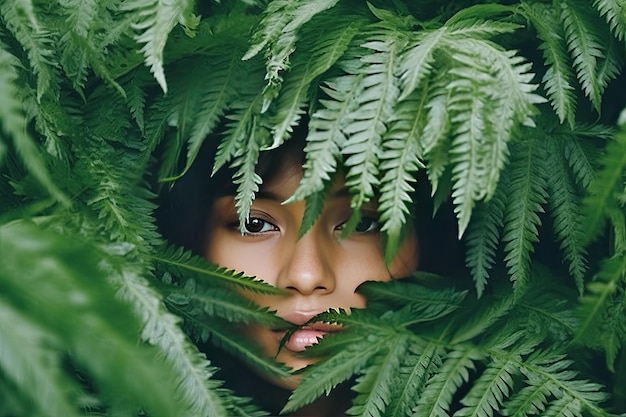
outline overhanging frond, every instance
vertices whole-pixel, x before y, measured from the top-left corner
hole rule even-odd
[[[170,31],[179,23],[189,31],[193,31],[198,24],[198,20],[191,12],[194,3],[189,0],[134,0],[122,3],[121,10],[133,14],[133,27],[138,33],[136,37],[137,42],[144,45],[141,50],[145,57],[145,63],[150,69],[163,91],[167,93],[167,84],[163,69],[163,53]]]
[[[547,202],[545,164],[544,157],[538,138],[532,138],[516,143],[511,153],[514,157],[507,173],[509,180],[508,201],[505,208],[503,237],[502,239],[505,244],[505,260],[511,278],[517,290],[522,290],[529,278],[530,254],[534,251],[533,246],[538,240],[538,227],[541,222],[539,215],[544,211],[543,205]]]

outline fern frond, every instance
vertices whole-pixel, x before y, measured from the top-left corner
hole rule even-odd
[[[569,140],[565,140],[564,147],[564,151],[573,175],[577,183],[584,189],[588,189],[591,184],[596,181],[598,152],[597,148],[589,140],[573,137]]]
[[[583,293],[585,273],[588,269],[586,255],[583,216],[581,205],[582,197],[576,188],[573,180],[570,175],[567,162],[564,155],[563,144],[559,143],[553,138],[547,138],[548,144],[546,171],[546,178],[547,188],[551,198],[548,201],[549,210],[553,219],[553,227],[565,259],[569,264],[569,271],[577,286],[579,293]]]
[[[4,45],[0,43],[0,91],[4,91],[3,98],[0,103],[0,127],[6,136],[12,138],[15,149],[28,170],[51,195],[58,201],[69,206],[69,200],[54,182],[35,143],[28,133],[27,126],[29,121],[25,113],[19,91],[15,83],[18,77],[18,69],[20,65],[17,59],[3,48]]]
[[[414,44],[408,48],[401,56],[400,69],[400,79],[402,92],[399,98],[400,101],[407,99],[433,71],[433,65],[437,49],[445,46],[447,30],[445,26],[441,28],[422,34],[413,40]]]
[[[618,40],[623,40],[626,33],[626,14],[624,13],[625,7],[623,2],[619,0],[594,0],[594,7],[596,7],[602,16],[604,16],[609,24],[611,30]]]
[[[192,107],[183,109],[192,113],[189,128],[180,133],[186,136],[187,148],[186,164],[182,171],[177,177],[184,175],[192,165],[206,137],[214,130],[220,119],[228,109],[231,102],[237,94],[237,88],[244,73],[240,60],[240,54],[237,48],[232,46],[229,52],[225,54],[221,49],[219,54],[209,56],[195,63],[201,72],[198,77],[193,77],[194,85],[189,87],[195,90],[194,99],[191,103]],[[199,89],[197,82],[202,82]],[[211,69],[207,75],[207,67]],[[178,127],[182,130],[183,126]]]
[[[52,34],[46,31],[37,19],[32,2],[32,0],[20,0],[16,1],[3,2],[0,6],[0,12],[7,27],[28,54],[28,63],[36,76],[37,94],[38,102],[45,94],[56,101],[58,98],[60,77],[58,73],[58,66],[56,62]]]
[[[343,55],[353,38],[361,29],[364,23],[361,19],[351,16],[340,18],[336,18],[322,24],[332,24],[331,30],[319,31],[318,27],[303,34],[304,38],[297,46],[303,50],[309,52],[297,55],[292,64],[290,71],[286,73],[282,92],[277,99],[275,114],[272,125],[274,129],[273,134],[273,142],[267,149],[275,148],[280,145],[287,137],[299,120],[310,94],[310,90],[314,87],[311,83],[319,76],[324,73]]]
[[[262,95],[259,91],[262,87],[262,77],[257,72],[257,67],[253,65],[246,79],[239,83],[238,88],[239,94],[237,98],[231,105],[231,109],[227,115],[230,122],[224,137],[218,146],[212,171],[212,175],[229,162],[236,156],[240,156],[245,150],[245,145],[253,131],[258,126],[260,118],[260,107],[263,99]]]
[[[452,121],[456,123],[451,151],[451,160],[453,164],[453,200],[459,224],[459,236],[462,236],[469,222],[472,210],[476,201],[491,198],[496,188],[499,177],[508,156],[508,142],[511,138],[514,128],[520,124],[534,125],[530,117],[536,112],[534,105],[544,100],[534,93],[536,86],[530,83],[533,76],[529,71],[530,65],[513,51],[502,51],[485,41],[467,40],[456,40],[455,49],[451,57],[458,63],[449,71],[457,77],[447,87],[452,90]]]
[[[472,221],[469,223],[465,239],[467,247],[465,259],[466,266],[470,269],[478,297],[482,296],[489,278],[489,271],[494,265],[496,253],[501,237],[503,225],[504,209],[506,205],[506,200],[508,188],[506,177],[501,178],[495,193],[492,199],[486,202],[479,203],[472,213]]]
[[[420,143],[425,158],[427,162],[426,167],[433,194],[434,195],[440,192],[440,184],[444,182],[446,170],[449,168],[449,155],[451,144],[451,136],[452,124],[450,119],[451,115],[449,109],[452,98],[451,91],[445,89],[445,81],[441,80],[439,84],[434,87],[433,96],[427,104],[428,112],[428,119]],[[448,189],[441,191],[448,195]]]
[[[383,354],[378,354],[367,368],[362,371],[363,375],[358,378],[356,384],[352,389],[358,394],[352,403],[352,407],[346,413],[355,416],[383,416],[388,406],[392,405],[391,398],[391,393],[394,387],[396,380],[396,374],[402,360],[408,348],[409,342],[409,337],[406,333],[390,341],[387,351]]]
[[[354,100],[361,90],[360,86],[362,76],[344,75],[327,81],[320,87],[330,98],[320,100],[321,106],[313,114],[309,123],[309,131],[305,148],[306,157],[304,165],[304,172],[303,177],[294,194],[288,201],[299,200],[318,192],[324,189],[325,185],[331,178],[337,167],[337,162],[341,157],[340,149],[344,146],[347,140],[344,129],[351,120],[351,114],[354,109]]]
[[[276,316],[267,308],[260,307],[240,294],[234,292],[230,289],[224,288],[209,287],[196,285],[193,280],[187,280],[183,288],[170,287],[162,291],[168,295],[167,302],[182,305],[191,305],[196,306],[210,317],[219,317],[229,322],[244,324],[257,323],[271,328],[286,327],[288,323]]]
[[[278,363],[272,358],[267,358],[265,353],[262,353],[258,345],[242,336],[239,326],[234,328],[231,324],[216,317],[208,315],[204,312],[194,311],[194,308],[182,305],[167,300],[169,309],[170,308],[183,318],[188,332],[195,336],[196,339],[205,342],[209,340],[217,346],[241,359],[251,366],[265,374],[274,376],[280,378],[287,378],[291,376],[290,369],[283,365]]]
[[[244,59],[251,59],[268,45],[266,78],[268,82],[264,92],[265,100],[263,107],[265,110],[281,88],[282,80],[280,73],[289,66],[289,59],[295,48],[295,44],[298,39],[298,31],[315,16],[331,8],[337,4],[338,0],[314,0],[301,3],[288,0],[272,1],[266,10],[259,29],[253,36],[252,45],[249,51],[244,55]]]
[[[36,404],[42,403],[47,406],[36,409],[36,414],[51,417],[66,415],[70,417],[78,417],[79,413],[70,398],[78,393],[78,387],[61,370],[61,354],[53,348],[59,345],[58,336],[50,332],[28,319],[24,313],[14,309],[4,298],[0,304],[0,331],[3,336],[0,340],[0,370],[3,376],[23,394],[30,396],[29,403]],[[9,279],[4,274],[2,279]]]
[[[571,126],[574,122],[576,107],[576,100],[571,81],[574,76],[568,57],[562,25],[554,8],[537,2],[532,3],[525,2],[521,4],[524,17],[528,18],[537,32],[537,36],[542,42],[539,47],[543,52],[545,64],[548,68],[542,79],[550,102],[562,124],[566,119]]]
[[[161,298],[149,285],[145,279],[134,271],[129,269],[121,269],[115,276],[115,271],[111,271],[110,278],[115,287],[119,289],[119,297],[132,305],[144,324],[141,335],[143,340],[159,348],[166,360],[173,365],[178,372],[178,393],[197,415],[226,415],[224,400],[218,392],[219,382],[211,379],[216,370],[187,338],[179,326],[180,318],[171,314],[164,309]]]
[[[370,358],[381,350],[387,348],[393,339],[390,335],[382,336],[371,334],[366,337],[361,337],[362,343],[356,343],[349,345],[344,349],[318,365],[306,369],[303,373],[303,380],[290,397],[282,412],[292,411],[310,403],[319,397],[324,393],[328,394],[338,384],[345,381],[365,367]]]
[[[554,399],[543,415],[573,415],[581,416],[584,409],[595,416],[603,416],[607,414],[597,405],[607,398],[599,384],[583,380],[576,379],[577,373],[569,368],[571,364],[570,360],[565,359],[560,355],[548,352],[538,352],[519,365],[519,369],[526,377],[530,385],[546,385]],[[564,409],[568,410],[565,414],[561,414]],[[571,402],[571,408],[566,404]]]
[[[438,353],[438,349],[435,345],[431,343],[423,347],[415,343],[411,343],[408,348],[409,354],[405,356],[397,371],[398,375],[396,380],[393,385],[390,397],[393,401],[388,406],[386,415],[390,417],[402,417],[409,416],[417,404],[421,391],[432,374],[442,364]]]
[[[597,26],[593,15],[595,12],[588,3],[577,0],[568,0],[561,3],[561,16],[564,26],[568,48],[572,56],[578,79],[582,86],[584,92],[589,98],[595,108],[599,110],[603,87],[608,82],[600,77],[598,61],[606,57],[601,39],[596,30]]]
[[[475,369],[475,362],[483,359],[483,355],[476,350],[469,347],[466,348],[459,346],[448,353],[443,362],[434,375],[430,379],[426,387],[420,396],[417,407],[413,411],[413,416],[434,417],[448,417],[453,396],[464,382],[468,382],[470,371]]]
[[[219,267],[206,261],[205,259],[195,255],[190,251],[172,246],[170,246],[150,256],[153,260],[174,275],[182,275],[187,277],[191,274],[198,282],[208,286],[218,284],[218,282],[231,284],[240,288],[243,290],[259,294],[270,294],[279,295],[283,293],[281,290],[253,277],[248,277],[241,273]]]
[[[589,242],[593,240],[599,233],[605,219],[614,213],[623,216],[623,212],[615,198],[615,193],[623,187],[624,179],[624,174],[626,171],[626,127],[623,125],[620,130],[606,146],[605,152],[600,161],[601,167],[594,182],[590,186],[588,195],[584,200],[584,208],[586,216],[585,221],[585,233]]]
[[[383,139],[383,150],[381,157],[380,169],[384,174],[381,181],[378,211],[383,224],[381,231],[386,232],[385,258],[386,262],[390,263],[397,251],[402,239],[402,230],[406,222],[412,200],[411,195],[416,174],[419,169],[424,167],[420,160],[419,139],[426,123],[426,110],[425,103],[427,95],[421,89],[397,105],[389,125],[389,129]]]
[[[373,311],[380,311],[381,314],[386,312],[386,309],[392,306],[398,309],[410,308],[411,314],[409,318],[412,324],[421,320],[428,321],[438,317],[444,316],[457,309],[467,293],[449,289],[431,290],[408,278],[404,280],[395,280],[391,282],[367,282],[359,287],[358,292],[364,295],[368,301],[368,310]]]
[[[502,415],[509,417],[525,417],[535,415],[542,415],[545,410],[546,406],[549,402],[548,398],[551,396],[551,384],[545,380],[537,384],[531,384],[523,388],[519,391],[506,402],[503,408]]]
[[[544,211],[543,207],[547,199],[546,187],[545,162],[538,139],[530,139],[515,144],[514,150],[510,153],[513,155],[511,165],[508,170],[509,180],[508,201],[505,208],[503,237],[506,265],[516,290],[522,290],[529,279],[530,256],[533,251],[533,246],[538,240],[538,227],[541,221],[538,214]]]
[[[518,373],[516,361],[512,361],[496,359],[489,364],[487,368],[473,384],[469,392],[460,401],[465,407],[454,413],[455,416],[489,417],[494,415],[494,411],[499,410],[502,404],[514,388],[513,377]]]
[[[626,340],[626,325],[623,314],[623,301],[620,301],[622,288],[626,279],[626,255],[620,252],[602,263],[600,270],[594,282],[588,284],[586,294],[582,297],[579,311],[581,322],[577,330],[576,339],[590,346],[603,349],[607,352],[607,363],[609,370],[613,368],[617,350]]]
[[[305,208],[298,234],[299,239],[306,234],[306,232],[310,230],[321,215],[329,192],[333,183],[332,181],[327,181],[324,189],[320,191],[307,196],[305,199]]]
[[[394,102],[400,96],[394,71],[398,56],[403,46],[403,40],[398,34],[383,32],[379,34],[374,34],[363,46],[369,52],[360,59],[363,65],[361,69],[365,74],[362,83],[362,92],[356,96],[356,108],[352,115],[353,121],[345,127],[344,131],[348,137],[341,150],[345,158],[345,164],[348,170],[346,177],[346,184],[352,195],[351,205],[356,214],[363,204],[371,199],[374,195],[374,191],[379,183],[379,169],[378,164],[380,159],[382,138],[387,129],[386,125],[392,116]]]
[[[231,165],[232,168],[239,168],[233,175],[233,184],[237,184],[235,200],[235,204],[239,217],[240,227],[243,233],[243,228],[249,216],[250,209],[256,193],[259,189],[259,185],[263,182],[262,178],[255,172],[256,165],[258,161],[260,150],[267,142],[270,133],[263,128],[253,125],[249,136],[244,145],[239,151],[239,155],[236,155]]]
[[[133,13],[133,27],[137,32],[136,41],[142,45],[141,51],[145,58],[145,62],[163,91],[167,93],[167,84],[163,68],[163,52],[170,32],[178,23],[190,30],[194,30],[198,22],[192,14],[193,2],[189,0],[133,0],[122,4],[121,11]]]

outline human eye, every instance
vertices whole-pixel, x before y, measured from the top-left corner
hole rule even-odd
[[[244,234],[248,234],[253,235],[279,230],[277,226],[268,221],[258,217],[250,217],[245,223],[243,228],[244,230]]]
[[[366,233],[375,232],[379,230],[380,226],[378,221],[375,216],[371,216],[363,215],[360,219],[354,229],[354,232],[359,233]],[[342,223],[335,228],[338,232],[344,230],[346,225],[347,221]]]
[[[377,219],[369,216],[365,216],[360,219],[359,223],[355,226],[355,231],[359,233],[366,233],[376,231],[378,231],[379,227],[379,223]]]

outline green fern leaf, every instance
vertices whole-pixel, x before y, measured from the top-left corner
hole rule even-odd
[[[626,6],[621,0],[594,0],[593,6],[597,8],[601,15],[605,17],[612,31],[618,40],[623,40],[626,33]]]
[[[576,102],[571,81],[574,75],[568,58],[562,25],[554,9],[543,4],[522,2],[522,9],[524,16],[528,18],[537,32],[538,38],[542,41],[540,48],[543,52],[544,61],[548,68],[542,79],[550,102],[561,122],[567,121],[573,126],[575,116]]]
[[[480,176],[483,172],[480,155],[488,150],[482,145],[486,135],[485,114],[488,101],[481,88],[475,81],[479,79],[478,71],[466,69],[454,69],[454,75],[459,77],[448,86],[452,89],[452,99],[450,103],[450,111],[456,113],[451,117],[456,126],[451,147],[451,161],[454,165],[453,172],[453,179],[454,183],[452,197],[459,225],[459,238],[463,235],[469,222],[472,210],[476,201],[482,199],[487,191],[487,185]]]
[[[325,187],[322,191],[317,192],[306,197],[305,202],[305,209],[299,231],[298,232],[298,237],[300,238],[305,235],[307,231],[311,229],[322,213],[332,182],[328,181]]]
[[[472,215],[472,220],[469,224],[465,240],[466,240],[467,248],[465,259],[473,279],[478,297],[481,297],[486,287],[489,276],[489,271],[494,265],[496,253],[501,236],[503,225],[504,210],[506,203],[506,191],[508,188],[506,178],[502,178],[493,198],[487,202],[483,202],[477,206]]]
[[[380,168],[384,173],[381,181],[378,211],[383,224],[381,231],[386,232],[385,259],[387,263],[391,262],[397,251],[402,240],[402,231],[409,214],[409,207],[412,201],[411,195],[416,172],[423,167],[419,150],[419,139],[426,120],[425,94],[415,94],[398,104],[389,124],[389,129],[384,137]]]
[[[36,413],[43,416],[53,417],[63,415],[70,417],[79,417],[78,413],[68,397],[75,395],[79,388],[65,375],[61,371],[61,356],[52,348],[59,345],[58,336],[50,332],[28,319],[26,315],[14,309],[4,298],[0,304],[0,330],[4,336],[0,339],[0,362],[3,376],[22,393],[30,396],[29,402],[33,404],[46,403],[46,408],[37,408]],[[2,275],[3,279],[8,279],[6,275]]]
[[[45,94],[53,99],[57,100],[59,93],[59,81],[58,66],[55,61],[53,40],[50,34],[40,24],[36,16],[31,0],[21,0],[19,1],[3,2],[0,6],[0,12],[8,29],[20,43],[28,55],[29,64],[36,76],[37,89],[37,98],[39,102]]]
[[[352,76],[346,75],[325,82],[326,85],[320,87],[331,99],[320,99],[321,107],[314,112],[309,123],[309,131],[305,148],[306,157],[303,177],[294,194],[288,201],[300,200],[324,189],[325,185],[331,178],[337,167],[337,162],[341,157],[340,149],[344,146],[347,139],[343,129],[349,123],[355,97],[360,93],[360,83],[362,76]]]
[[[533,75],[529,71],[529,65],[512,51],[501,51],[485,41],[467,40],[458,40],[452,58],[459,63],[449,71],[457,78],[447,86],[452,90],[452,121],[456,124],[451,151],[451,160],[453,164],[453,200],[459,223],[459,236],[462,236],[469,222],[472,210],[476,201],[492,197],[508,155],[507,143],[510,139],[514,128],[519,123],[532,125],[531,117],[536,110],[533,104],[543,102],[542,98],[533,93],[536,87],[530,83]]]
[[[567,158],[570,168],[577,184],[586,190],[595,181],[597,168],[598,150],[589,140],[574,138],[570,140],[566,140],[564,146],[565,157]]]
[[[389,341],[389,349],[383,354],[379,354],[374,357],[372,362],[367,368],[362,371],[363,375],[357,379],[357,383],[352,389],[358,394],[352,403],[352,407],[347,412],[348,415],[359,416],[383,416],[388,406],[392,404],[390,400],[390,396],[395,382],[397,372],[404,355],[408,348],[409,335],[403,334]]]
[[[588,3],[584,3],[577,0],[568,0],[561,3],[561,19],[563,20],[568,48],[573,57],[574,64],[579,82],[595,108],[599,110],[603,86],[607,83],[598,75],[598,61],[606,57],[600,36],[596,31],[597,26],[593,17],[594,11]]]
[[[380,34],[373,34],[371,39],[362,46],[368,50],[369,54],[364,55],[361,59],[365,76],[362,81],[362,93],[356,96],[357,106],[352,115],[353,121],[346,126],[344,130],[348,138],[340,152],[345,156],[345,164],[348,169],[346,177],[346,184],[352,195],[351,207],[357,212],[365,202],[369,201],[374,195],[374,190],[379,184],[379,170],[378,165],[380,158],[382,138],[387,129],[386,125],[393,114],[393,105],[399,94],[394,69],[403,41],[396,35],[384,32]]]
[[[180,318],[169,313],[162,307],[162,299],[149,285],[145,279],[131,270],[121,270],[116,276],[110,274],[112,283],[119,289],[119,297],[131,303],[144,324],[142,339],[159,348],[167,362],[171,363],[178,372],[178,388],[177,393],[188,404],[201,415],[225,415],[225,404],[218,391],[219,382],[211,378],[216,370],[188,339],[179,326]]]
[[[603,224],[605,219],[613,215],[623,216],[623,211],[620,207],[614,196],[623,186],[624,176],[624,172],[626,172],[626,128],[624,124],[618,133],[616,133],[613,139],[607,144],[604,155],[600,160],[601,168],[589,189],[589,194],[584,200],[584,207],[586,216],[585,221],[585,234],[589,242],[593,240],[599,233]]]
[[[24,112],[19,91],[15,85],[18,75],[17,69],[20,65],[16,58],[4,49],[4,45],[0,43],[0,91],[4,91],[3,98],[0,102],[0,127],[7,137],[11,137],[16,150],[28,170],[56,200],[69,206],[69,201],[62,191],[57,187],[47,169],[37,147],[27,132],[28,119]]]
[[[255,278],[244,276],[243,273],[239,273],[211,264],[204,259],[183,248],[177,248],[173,246],[169,246],[150,256],[157,264],[165,268],[166,271],[174,275],[178,275],[189,276],[189,274],[193,274],[194,279],[205,286],[218,285],[221,283],[234,285],[246,291],[259,294],[278,295],[284,294],[281,290]]]
[[[198,23],[192,14],[193,2],[189,0],[133,0],[125,3],[121,6],[121,11],[133,13],[136,17],[133,24],[134,29],[139,32],[136,38],[137,42],[144,45],[141,50],[145,57],[145,62],[163,91],[167,93],[167,85],[163,68],[163,53],[169,34],[178,22],[188,30],[194,30]]]
[[[494,360],[473,384],[469,392],[461,401],[465,407],[454,413],[454,416],[490,417],[494,415],[494,411],[499,410],[503,402],[510,394],[514,386],[513,377],[518,373],[517,368],[517,363],[514,361],[506,361]]]
[[[602,349],[607,352],[607,364],[609,369],[613,369],[617,350],[626,340],[626,326],[623,315],[623,301],[619,302],[620,284],[624,282],[626,275],[626,257],[624,253],[618,253],[608,260],[604,261],[598,274],[596,281],[588,284],[586,293],[581,300],[579,313],[581,318],[581,322],[577,330],[576,339],[592,347]],[[611,310],[615,310],[616,314],[611,314]],[[613,315],[615,320],[609,320]]]
[[[302,3],[285,0],[274,1],[269,5],[261,22],[261,27],[253,37],[253,44],[248,52],[244,55],[244,59],[251,59],[269,44],[269,49],[266,54],[268,58],[266,75],[267,85],[264,91],[263,112],[267,109],[278,93],[282,86],[282,77],[280,73],[289,67],[289,60],[299,36],[298,31],[315,16],[331,8],[337,4],[338,0],[314,0]]]
[[[250,209],[256,193],[259,189],[259,185],[263,182],[262,178],[255,172],[255,168],[258,161],[260,150],[267,142],[269,134],[264,128],[253,126],[252,130],[243,147],[235,157],[231,165],[232,168],[238,168],[233,177],[233,184],[237,184],[235,200],[235,204],[239,218],[240,227],[243,234],[245,224],[249,216]]]
[[[584,286],[584,276],[587,269],[584,229],[581,201],[582,197],[576,188],[571,178],[565,158],[562,144],[557,142],[552,138],[548,138],[548,146],[546,170],[546,180],[548,191],[551,197],[548,202],[550,211],[554,221],[553,225],[556,237],[559,241],[566,260],[569,264],[569,271],[576,283],[578,290],[582,294]]]
[[[382,336],[373,334],[361,335],[361,343],[353,343],[335,355],[303,372],[304,377],[301,383],[292,394],[282,411],[284,413],[292,411],[312,402],[324,393],[328,393],[338,384],[345,381],[365,367],[370,358],[382,349],[386,349],[393,338],[388,335]]]
[[[409,354],[404,357],[397,371],[398,375],[396,380],[393,385],[390,397],[391,400],[387,407],[387,411],[386,415],[390,417],[403,417],[411,415],[411,411],[417,406],[418,399],[421,391],[426,384],[426,382],[441,363],[436,346],[431,343],[424,347],[420,346],[414,342],[409,345]]]
[[[244,324],[257,323],[271,328],[275,328],[288,326],[288,323],[274,315],[266,308],[262,308],[258,306],[251,301],[237,293],[233,293],[231,289],[198,286],[191,280],[187,280],[183,289],[175,287],[166,289],[164,293],[169,293],[166,301],[183,305],[189,305],[196,306],[203,311],[210,317],[220,317],[232,323],[239,323]]]
[[[198,92],[197,108],[190,109],[193,113],[192,125],[189,132],[188,142],[187,159],[186,165],[179,176],[184,175],[191,166],[196,157],[205,138],[212,132],[227,109],[231,100],[235,97],[240,78],[244,76],[241,68],[239,51],[233,46],[230,53],[225,53],[221,49],[219,55],[213,55],[198,63],[202,72],[206,75],[206,67],[211,67],[210,78],[196,77],[202,80],[202,86]],[[193,88],[198,89],[197,83]]]
[[[540,221],[538,214],[544,211],[543,206],[547,200],[545,165],[542,149],[536,138],[517,143],[512,151],[512,162],[508,171],[509,179],[508,201],[505,209],[503,237],[502,239],[505,244],[505,261],[511,278],[517,291],[522,290],[529,279],[530,255],[533,250],[534,243],[538,241],[538,228]]]
[[[537,385],[529,385],[523,388],[506,403],[502,411],[502,414],[507,417],[526,417],[532,415],[542,415],[545,410],[550,392],[551,385],[548,381],[544,381]]]
[[[271,375],[280,378],[286,378],[291,376],[290,369],[285,366],[278,363],[272,358],[267,358],[265,354],[260,350],[259,346],[247,339],[241,333],[238,327],[233,327],[231,323],[221,320],[217,317],[208,315],[203,312],[194,311],[186,306],[166,300],[168,304],[168,307],[184,318],[185,325],[189,332],[195,335],[197,339],[205,342],[209,340],[215,345],[219,347],[241,359],[251,366],[267,375]]]
[[[424,129],[423,135],[420,141],[424,156],[427,162],[426,166],[429,180],[431,183],[433,195],[440,192],[440,184],[445,175],[450,160],[449,155],[451,143],[451,137],[450,132],[452,128],[450,117],[449,109],[452,98],[451,91],[445,89],[445,86],[439,85],[435,88],[433,98],[427,103],[428,113],[428,121]],[[442,190],[447,194],[447,190]]]
[[[583,380],[575,379],[577,373],[569,369],[571,361],[565,359],[560,355],[548,352],[538,352],[530,357],[526,362],[520,364],[520,370],[526,377],[532,385],[540,385],[547,381],[546,385],[550,391],[551,396],[555,397],[544,415],[558,415],[566,407],[566,402],[572,403],[573,409],[578,411],[572,415],[582,415],[581,411],[586,410],[595,416],[603,416],[607,415],[599,408],[598,404],[606,399],[607,395],[602,391],[602,387],[598,384]]]
[[[475,369],[475,362],[483,359],[483,355],[476,350],[471,348],[458,348],[449,352],[435,374],[431,377],[426,387],[419,398],[417,407],[413,411],[413,416],[428,417],[448,417],[453,397],[461,385],[469,380],[469,371]]]
[[[361,29],[364,23],[361,19],[352,16],[348,18],[334,19],[330,22],[323,22],[323,24],[332,24],[332,30],[319,32],[317,25],[313,33],[307,32],[303,33],[304,40],[297,46],[304,51],[310,51],[310,54],[299,54],[292,64],[290,71],[286,73],[284,84],[282,88],[283,93],[279,96],[276,105],[276,114],[273,118],[273,142],[267,149],[275,148],[280,145],[287,137],[299,120],[305,106],[312,87],[311,83],[319,76],[325,72],[343,55],[353,38]]]
[[[400,309],[399,314],[403,314],[410,310],[410,315],[404,325],[412,324],[422,321],[429,321],[447,315],[459,307],[466,293],[450,289],[432,290],[416,282],[412,282],[410,278],[403,280],[396,280],[389,282],[368,282],[359,287],[358,292],[364,295],[368,301],[368,310],[373,311],[379,311],[384,314],[390,306]]]
[[[229,162],[236,156],[240,156],[245,150],[246,141],[248,141],[260,119],[260,108],[262,96],[257,87],[261,78],[255,72],[249,74],[247,79],[238,86],[239,90],[239,98],[231,104],[231,110],[226,117],[231,121],[224,137],[221,141],[218,147],[212,171],[212,175]]]
[[[446,44],[447,27],[442,28],[423,34],[413,41],[414,44],[407,49],[403,54],[401,63],[399,64],[401,73],[400,79],[402,92],[399,98],[401,101],[406,99],[421,85],[422,81],[428,78],[433,70],[433,64],[435,61],[435,54],[438,48],[444,47]]]

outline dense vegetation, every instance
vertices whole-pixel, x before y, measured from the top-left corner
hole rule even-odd
[[[257,406],[222,388],[210,361],[195,344],[208,339],[256,367],[281,376],[290,371],[260,355],[234,332],[231,323],[257,321],[270,324],[277,318],[240,297],[233,286],[259,292],[276,291],[260,281],[212,266],[162,237],[153,217],[159,194],[188,171],[206,137],[221,140],[212,170],[234,166],[239,215],[244,219],[261,179],[254,171],[259,154],[280,147],[305,114],[310,118],[304,179],[293,198],[307,200],[304,229],[314,222],[326,189],[338,167],[344,167],[357,223],[359,207],[377,195],[388,260],[393,256],[406,226],[417,176],[428,178],[434,208],[452,205],[467,271],[460,288],[437,285],[419,272],[414,279],[364,286],[369,308],[349,315],[329,310],[322,319],[349,324],[349,331],[327,338],[310,351],[330,358],[309,369],[285,409],[294,410],[354,376],[355,397],[349,414],[369,416],[571,416],[626,413],[626,124],[624,78],[626,4],[620,0],[506,1],[297,0],[197,2],[190,0],[0,0],[0,416],[79,416],[84,414],[174,416],[264,415]]]

